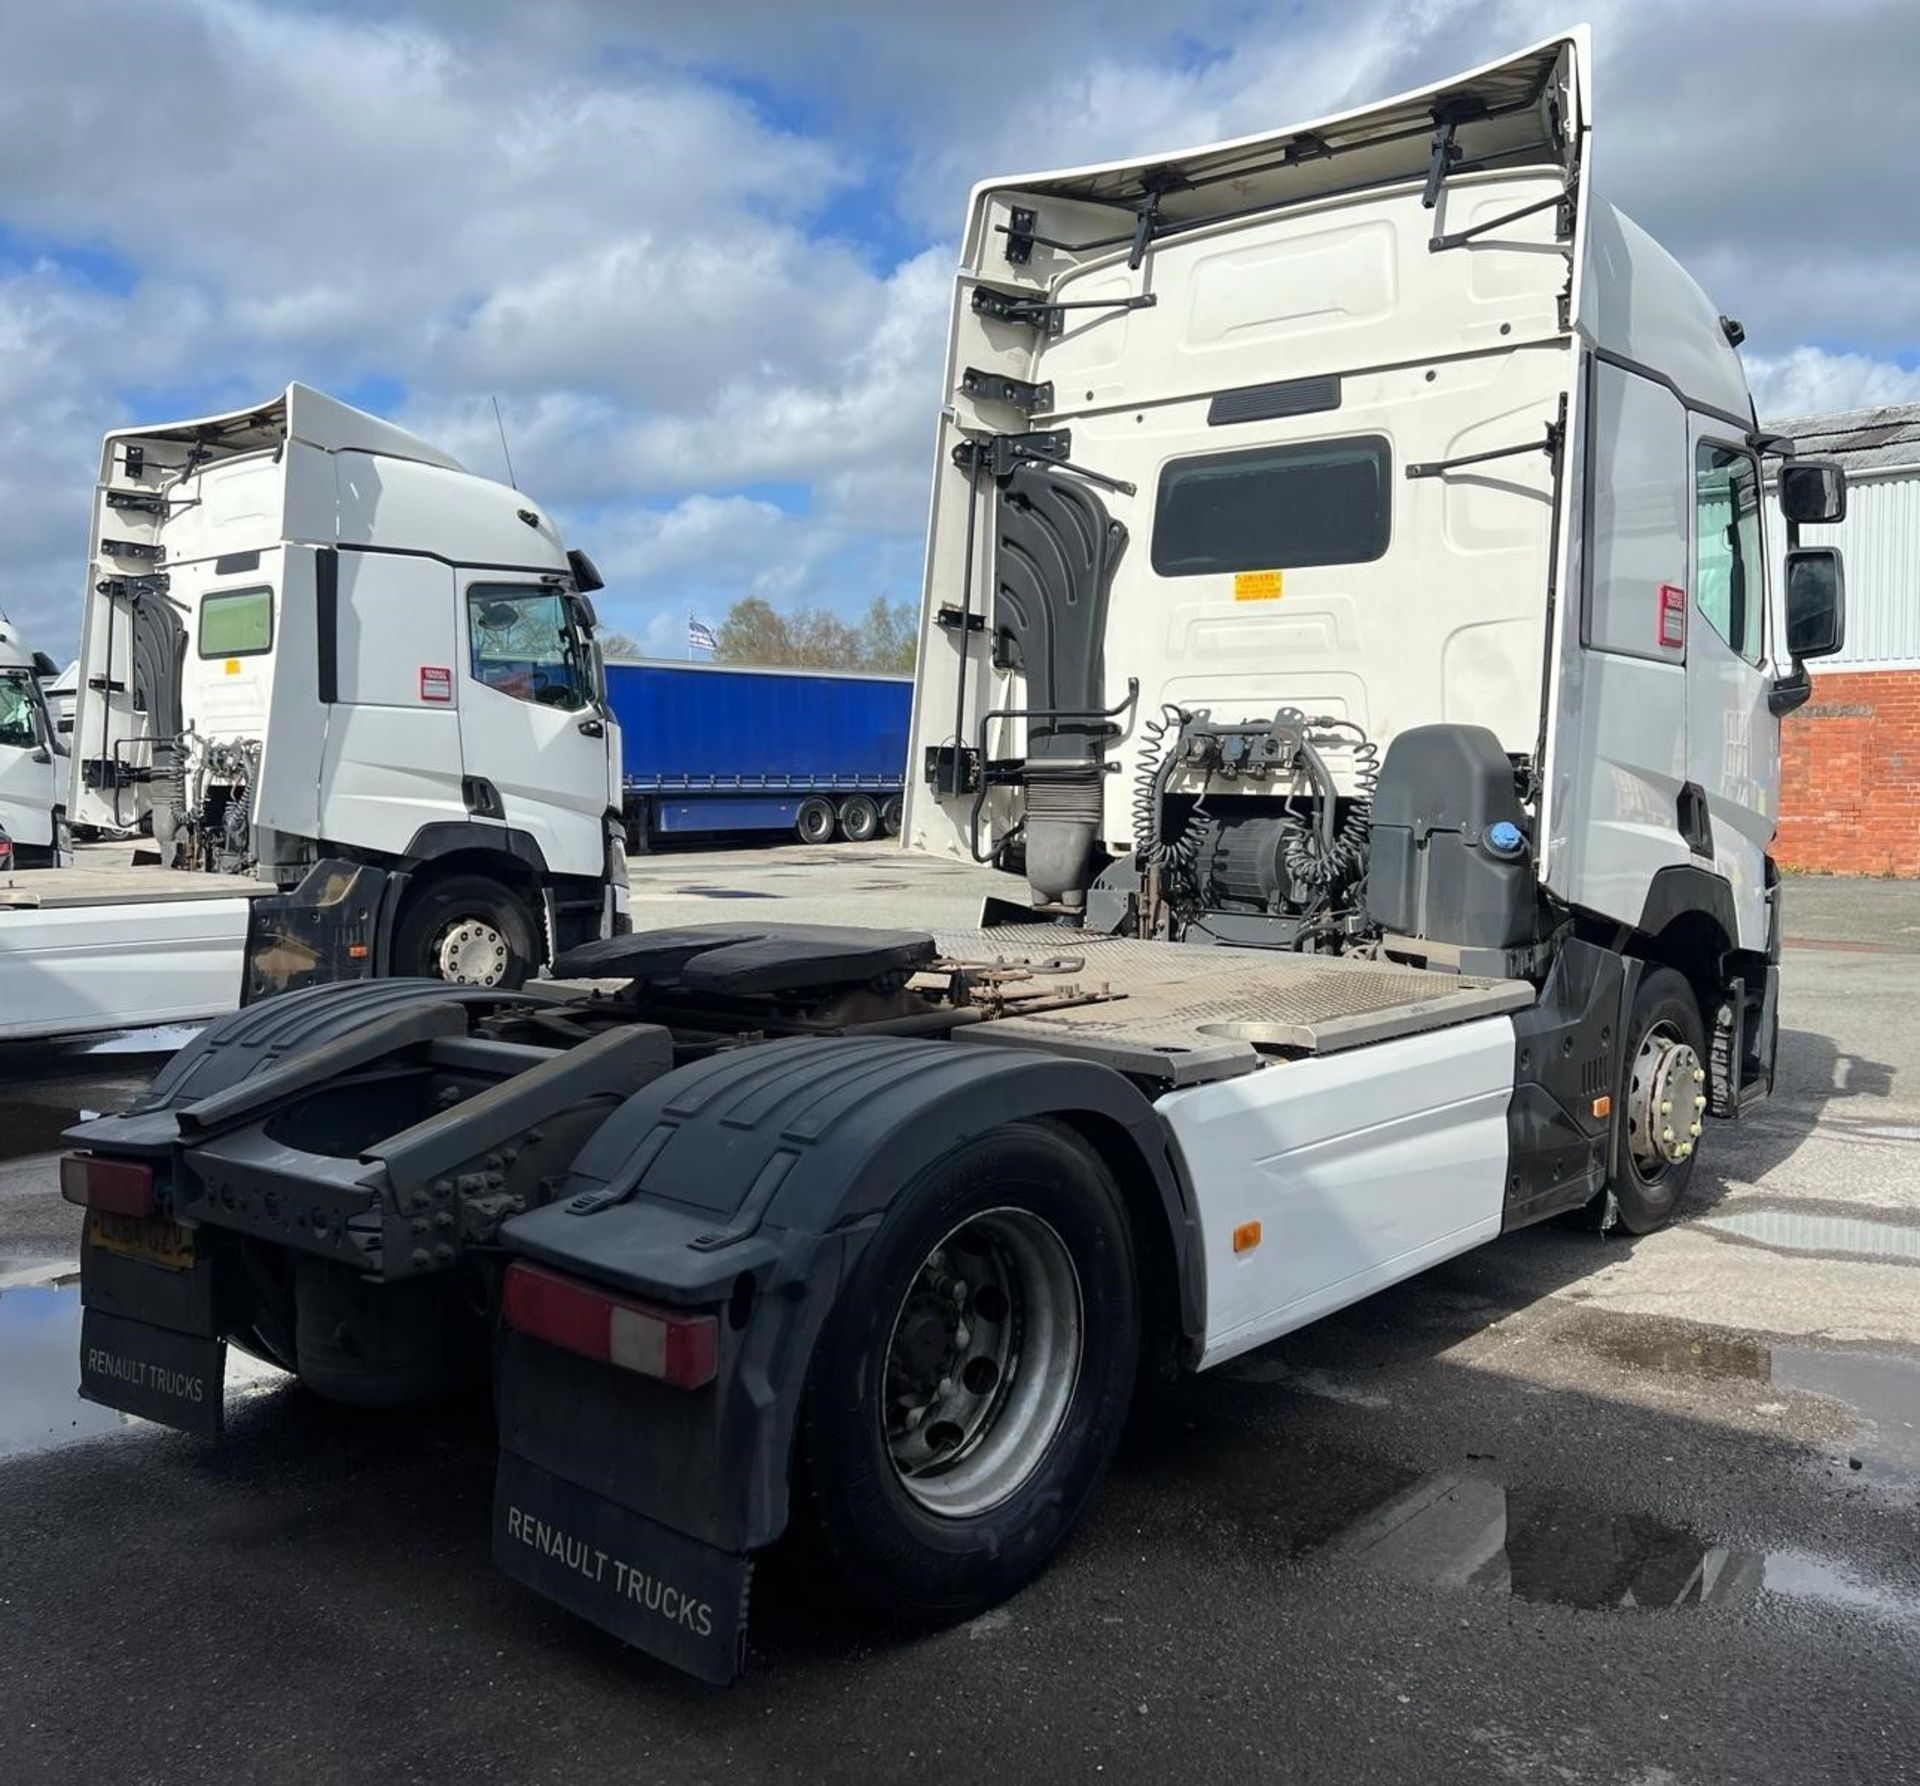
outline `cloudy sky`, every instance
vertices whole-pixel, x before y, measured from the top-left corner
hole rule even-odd
[[[298,377],[401,420],[490,473],[502,468],[488,397],[499,398],[518,474],[608,572],[607,619],[659,649],[678,650],[689,609],[714,622],[738,594],[861,608],[876,594],[913,595],[948,277],[967,184],[980,175],[1185,145],[1301,119],[1437,78],[1540,36],[1578,16],[1500,0],[974,0],[939,7],[886,0],[340,0],[330,5],[241,0],[7,5],[0,108],[0,604],[56,654],[72,646],[98,437],[107,427],[247,405]],[[1749,332],[1746,361],[1768,415],[1920,397],[1920,247],[1912,185],[1920,154],[1920,7],[1907,0],[1588,0],[1596,35],[1599,187],[1673,248]]]

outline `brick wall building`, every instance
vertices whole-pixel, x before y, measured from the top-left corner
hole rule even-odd
[[[1920,404],[1769,423],[1769,427],[1795,438],[1802,454],[1839,460],[1849,478],[1848,517],[1835,527],[1803,529],[1804,544],[1838,544],[1846,554],[1847,644],[1841,655],[1812,664],[1813,699],[1783,722],[1781,809],[1775,854],[1784,867],[1819,872],[1920,876]]]

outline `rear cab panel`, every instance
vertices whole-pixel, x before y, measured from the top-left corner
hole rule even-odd
[[[1489,726],[1514,755],[1538,751],[1557,531],[1553,461],[1543,449],[1446,477],[1408,479],[1409,466],[1546,439],[1576,384],[1571,333],[1586,119],[1583,34],[1575,33],[1427,91],[1318,123],[1152,160],[990,182],[975,191],[955,298],[930,534],[908,835],[925,848],[964,852],[972,799],[937,799],[918,778],[927,750],[974,731],[983,712],[1025,704],[1023,678],[998,672],[976,642],[962,663],[953,611],[992,612],[989,528],[976,522],[972,591],[966,589],[969,476],[952,462],[955,447],[996,434],[1064,430],[1071,463],[1098,475],[1100,501],[1129,536],[1111,585],[1101,705],[1126,708],[1103,804],[1102,841],[1111,851],[1132,842],[1130,790],[1143,723],[1169,701],[1238,721],[1288,704],[1357,721],[1383,750],[1398,730],[1439,720]],[[1277,561],[1181,562],[1163,481],[1289,450],[1364,452],[1371,461],[1373,515],[1356,514],[1331,531],[1303,523]],[[1424,205],[1439,104],[1467,113],[1433,208]],[[1056,329],[991,313],[1010,300],[1088,306],[1055,312]],[[989,756],[1020,750],[1018,719],[990,726]],[[1013,796],[995,791],[987,803],[996,836],[1014,822]],[[1311,486],[1275,484],[1276,500],[1313,508]],[[1154,220],[1138,254],[1134,232],[1143,204]],[[1023,381],[1017,404],[988,378]]]

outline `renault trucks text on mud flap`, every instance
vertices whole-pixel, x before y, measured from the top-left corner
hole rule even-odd
[[[425,1396],[474,1361],[493,1372],[500,1429],[493,1554],[513,1576],[659,1658],[718,1682],[741,1667],[752,1558],[803,1517],[860,1594],[907,1620],[960,1619],[1019,1589],[1070,1533],[1112,1457],[1141,1360],[1204,1370],[1454,1254],[1561,1211],[1642,1233],[1669,1219],[1709,1127],[1767,1095],[1775,1054],[1781,889],[1770,862],[1780,715],[1806,696],[1804,662],[1840,644],[1840,563],[1791,531],[1839,512],[1841,478],[1758,433],[1729,325],[1662,249],[1588,190],[1588,39],[1576,31],[1439,86],[1345,115],[1212,148],[983,184],[972,194],[954,295],[931,515],[907,830],[918,849],[999,863],[1014,890],[981,929],[927,934],[888,896],[865,895],[842,928],[725,924],[584,943],[520,991],[404,982],[301,990],[215,1025],[173,1061],[134,1112],[74,1129],[64,1180],[88,1212],[84,1394],[206,1434],[220,1430],[222,1348],[239,1343],[345,1400]],[[1788,536],[1782,628],[1769,613],[1762,457],[1775,454]]]

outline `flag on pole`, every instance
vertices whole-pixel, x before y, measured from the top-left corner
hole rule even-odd
[[[690,650],[697,649],[712,651],[718,650],[715,637],[709,626],[689,615],[688,628],[688,645]]]

